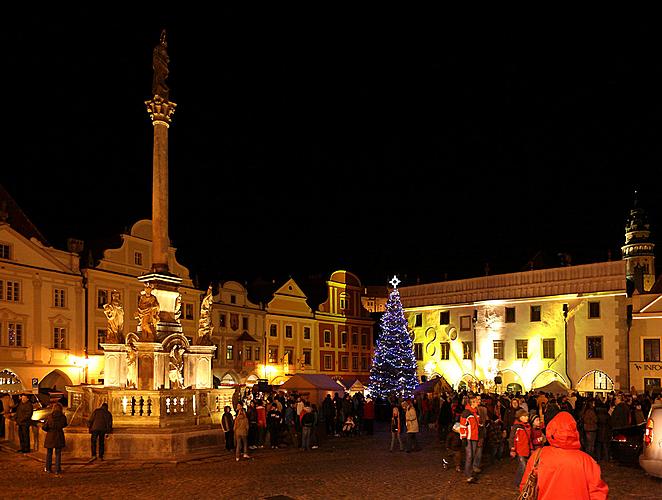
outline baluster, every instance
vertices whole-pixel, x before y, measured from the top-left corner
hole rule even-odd
[[[139,415],[142,416],[143,416],[144,400],[143,396],[141,394],[139,402]]]
[[[135,416],[136,410],[136,401],[135,396],[132,396],[131,399],[131,416]]]
[[[148,396],[147,403],[147,416],[151,416],[151,410],[152,402],[151,397]]]

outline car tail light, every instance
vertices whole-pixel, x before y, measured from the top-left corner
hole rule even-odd
[[[647,422],[644,437],[644,442],[645,446],[649,446],[652,442],[653,438],[653,419],[649,418]]]
[[[618,442],[626,442],[627,440],[626,436],[622,435],[623,434],[618,434],[613,437],[612,440]]]

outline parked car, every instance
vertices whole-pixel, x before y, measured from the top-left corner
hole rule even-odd
[[[645,427],[643,439],[643,452],[639,458],[639,463],[646,472],[651,475],[662,478],[662,404],[656,404],[651,407]]]
[[[622,464],[632,465],[636,465],[643,448],[643,440],[645,429],[645,423],[642,424],[615,429],[612,432],[612,437],[609,445],[611,458]]]

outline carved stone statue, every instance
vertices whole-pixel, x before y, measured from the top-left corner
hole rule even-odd
[[[116,290],[111,290],[111,300],[109,304],[104,304],[103,309],[104,313],[107,318],[107,331],[106,342],[110,344],[118,344],[124,342],[124,310],[120,300],[120,293]]]
[[[210,283],[206,294],[202,301],[199,320],[198,334],[196,344],[209,346],[213,344],[211,337],[214,328],[211,326],[212,320],[212,307],[213,303],[212,286]]]
[[[169,73],[168,65],[169,63],[169,58],[167,52],[167,47],[166,34],[165,29],[161,31],[160,42],[153,50],[153,67],[154,73],[153,78],[152,91],[153,95],[157,95],[166,100],[169,100],[169,88],[166,83],[166,79]]]
[[[136,388],[137,380],[137,349],[133,341],[130,341],[127,345],[128,348],[126,353],[127,357],[127,375],[126,388]]]
[[[169,364],[169,371],[168,375],[170,382],[170,389],[182,389],[184,386],[183,370],[184,364],[183,356],[185,352],[185,348],[179,345],[174,345],[170,351]]]
[[[182,306],[182,295],[180,294],[179,293],[175,301],[174,313],[174,317],[175,321],[179,323],[180,321],[181,316],[182,312],[181,310]]]
[[[139,320],[139,325],[141,330],[140,335],[140,340],[146,342],[152,342],[156,341],[157,325],[159,318],[160,307],[157,298],[152,294],[153,288],[151,285],[146,285],[144,290],[140,294],[138,302],[138,308],[135,319]]]

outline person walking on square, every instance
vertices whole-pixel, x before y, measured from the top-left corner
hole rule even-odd
[[[472,483],[476,481],[474,473],[478,472],[476,462],[478,458],[477,453],[479,434],[479,418],[477,408],[479,404],[479,400],[477,396],[471,395],[460,418],[460,435],[465,451],[465,474],[467,482]]]
[[[417,441],[417,434],[419,431],[418,419],[416,410],[411,400],[409,400],[404,403],[406,409],[405,418],[407,434],[407,443],[406,452],[408,453],[412,451],[420,451]]]
[[[242,453],[242,446],[243,448],[243,458],[251,458],[248,454],[248,435],[249,425],[248,418],[241,403],[238,403],[236,409],[236,416],[234,420],[233,428],[235,447],[235,455],[236,461],[239,461]]]
[[[307,405],[303,408],[301,421],[302,429],[302,445],[301,447],[303,451],[308,451],[310,448],[310,444],[313,428],[315,416],[313,414],[311,406]]]
[[[62,450],[65,446],[65,437],[63,429],[68,425],[67,419],[63,412],[63,406],[59,403],[55,403],[51,414],[46,419],[42,427],[46,432],[46,436],[44,442],[44,446],[47,450],[45,467],[44,471],[48,473],[52,472],[52,466],[53,452],[55,449],[55,462],[56,474],[62,473],[61,466],[61,460]]]
[[[225,448],[228,452],[234,450],[234,442],[233,438],[234,432],[233,433],[234,420],[230,411],[231,410],[230,406],[224,406],[224,412],[221,419],[221,427],[225,434]]]
[[[515,485],[518,486],[521,482],[523,474],[527,464],[528,458],[531,454],[532,447],[531,442],[531,428],[528,422],[529,418],[529,412],[521,407],[516,413],[516,420],[512,428],[510,439],[510,456],[518,459],[518,467],[515,478]]]
[[[91,437],[91,454],[93,460],[97,458],[97,440],[99,445],[99,459],[104,460],[105,442],[106,436],[113,432],[113,422],[112,415],[108,409],[108,405],[105,401],[100,407],[94,410],[88,420],[88,426]]]
[[[32,421],[33,410],[33,406],[27,394],[22,394],[16,409],[15,417],[18,429],[20,444],[20,450],[16,450],[21,453],[30,453],[30,429]]]

